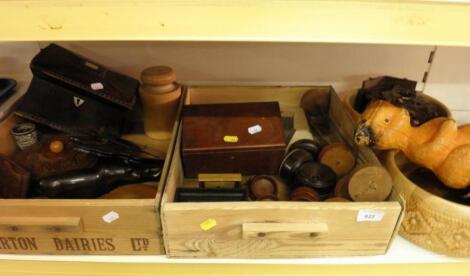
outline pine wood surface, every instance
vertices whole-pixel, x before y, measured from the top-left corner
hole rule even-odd
[[[33,275],[42,276],[59,275],[101,276],[105,275],[126,276],[130,275],[141,276],[168,275],[225,275],[229,276],[248,275],[264,275],[268,276],[277,275],[317,275],[332,276],[355,275],[374,276],[378,275],[391,276],[411,275],[418,276],[441,276],[445,275],[460,276],[467,276],[470,269],[470,263],[445,263],[397,264],[337,265],[306,265],[284,264],[251,264],[229,263],[210,264],[164,263],[138,263],[94,262],[64,262],[14,261],[0,261],[0,274],[11,276],[28,276]]]
[[[0,200],[0,209],[2,213],[0,217],[0,252],[11,254],[53,254],[78,255],[149,254],[163,254],[160,235],[160,217],[155,210],[155,199],[135,200],[111,200],[97,199],[95,200]],[[110,223],[104,221],[102,217],[112,211],[119,213],[119,218]],[[30,244],[21,246],[25,239]],[[111,243],[104,246],[104,242]]]
[[[324,42],[431,45],[470,45],[468,30],[470,5],[462,1],[343,1],[267,1],[248,2],[244,1],[210,1],[206,0],[188,1],[94,1],[90,0],[74,1],[58,1],[10,0],[0,2],[0,11],[16,16],[0,18],[0,39],[4,41],[108,41],[141,40],[186,41],[279,41],[302,42]]]

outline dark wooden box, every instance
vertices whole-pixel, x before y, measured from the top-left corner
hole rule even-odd
[[[108,69],[55,44],[51,44],[34,57],[30,65],[34,77],[16,112],[20,116],[58,130],[78,135],[83,134],[95,136],[116,137],[120,135],[125,118],[129,111],[133,109],[139,85],[138,81],[127,76],[120,74]]]
[[[182,156],[185,176],[189,178],[197,177],[197,173],[240,173],[245,175],[268,174],[276,174],[284,156],[286,145],[278,102],[259,102],[257,103],[209,104],[199,105],[187,105],[183,108],[182,131]],[[261,131],[251,134],[248,129],[255,126],[261,127]]]

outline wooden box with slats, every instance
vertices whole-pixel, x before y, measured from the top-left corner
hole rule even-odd
[[[166,254],[172,257],[230,257],[243,258],[288,257],[374,255],[385,254],[397,230],[402,217],[403,203],[393,191],[389,201],[383,202],[314,202],[264,201],[180,203],[174,202],[176,188],[194,185],[194,179],[185,179],[181,155],[181,128],[178,134],[173,157],[169,169],[166,186],[162,198],[162,221]],[[303,96],[306,95],[320,106],[319,112],[325,111],[336,137],[327,137],[335,140],[342,139],[357,155],[359,163],[368,163],[381,164],[369,149],[356,147],[352,141],[353,125],[338,96],[331,87],[187,87],[186,92],[185,105],[198,104],[278,101],[283,115],[293,116],[295,133],[291,142],[309,137],[310,133],[304,111],[300,105]],[[374,221],[361,218],[365,214],[381,214],[381,218]]]
[[[156,197],[151,199],[0,199],[0,254],[39,254],[62,255],[164,255],[159,206],[172,152],[174,139],[152,142],[154,147],[166,153],[166,159],[163,169],[160,183],[152,183],[159,186]],[[131,140],[146,139],[144,134],[134,134],[129,136]],[[173,136],[176,136],[177,123],[175,123]]]

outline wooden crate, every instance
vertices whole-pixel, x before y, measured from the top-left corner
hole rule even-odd
[[[174,203],[176,187],[187,184],[183,174],[180,150],[181,129],[180,129],[168,175],[165,189],[162,199],[162,220],[166,253],[172,257],[295,257],[357,255],[373,255],[384,254],[395,234],[402,216],[403,202],[395,196],[392,202],[291,202],[287,201],[269,202]],[[267,101],[279,100],[283,114],[292,114],[296,131],[292,142],[310,135],[305,115],[299,105],[302,97],[307,91],[319,99],[324,105],[337,131],[337,138],[346,137],[352,137],[353,129],[349,115],[345,112],[340,100],[331,87],[189,87],[186,92],[185,104]],[[359,162],[380,163],[368,148],[356,148],[349,138],[348,142],[355,150],[359,158]],[[384,214],[380,221],[358,221],[358,214],[367,212]]]
[[[175,139],[153,143],[162,150],[167,152],[160,182],[154,184],[159,186],[155,199],[86,199],[72,200],[40,199],[0,199],[0,253],[11,254],[43,254],[66,255],[164,255],[160,214],[160,202],[169,166]],[[109,223],[102,218],[112,212],[118,213],[119,218]],[[177,136],[177,121],[174,126],[173,137]]]

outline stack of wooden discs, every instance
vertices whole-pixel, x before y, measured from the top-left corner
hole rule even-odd
[[[277,185],[278,185],[277,181],[274,177],[267,175],[259,175],[252,178],[248,183],[249,195],[251,199],[259,201],[275,201],[279,200],[278,197],[278,189]]]
[[[355,169],[350,173],[344,176],[337,182],[334,194],[337,197],[358,201],[383,201],[387,199],[391,192],[393,182],[387,170],[380,166],[376,165],[364,165]]]
[[[318,142],[311,140],[304,139],[296,142],[291,145],[280,169],[280,176],[291,188],[290,200],[313,201],[317,201],[324,200],[336,202],[353,201],[383,201],[387,199],[391,192],[392,188],[392,181],[390,176],[386,170],[379,165],[371,165],[365,164],[357,166],[356,158],[354,154],[347,145],[340,143],[332,143],[322,147]]]

